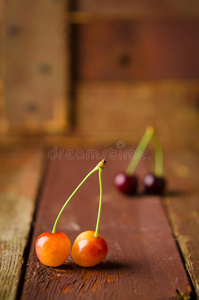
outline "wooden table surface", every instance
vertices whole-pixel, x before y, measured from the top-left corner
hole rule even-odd
[[[49,152],[23,150],[0,154],[0,259],[0,299],[40,300],[45,299],[103,299],[199,299],[199,218],[198,157],[195,153],[185,152],[174,154],[165,153],[165,175],[168,180],[168,186],[166,194],[162,197],[154,196],[147,196],[143,194],[142,179],[152,166],[152,161],[142,160],[136,171],[140,179],[139,191],[137,195],[133,197],[124,196],[113,187],[113,178],[118,171],[125,170],[129,160],[124,158],[123,152],[113,157],[106,153],[107,165],[103,172],[103,199],[102,214],[99,232],[107,241],[109,249],[106,259],[96,267],[86,268],[77,266],[70,256],[64,265],[54,268],[45,266],[37,259],[35,251],[35,242],[38,235],[45,231],[51,231],[56,217],[64,202],[84,177],[97,163],[102,157],[102,150],[92,159],[86,155],[86,151],[81,153],[73,152],[73,159],[65,157],[66,150],[59,156],[49,158]],[[69,237],[72,243],[79,233],[86,230],[94,230],[97,216],[99,194],[98,177],[96,172],[85,183],[70,202],[60,219],[57,230],[65,232]]]

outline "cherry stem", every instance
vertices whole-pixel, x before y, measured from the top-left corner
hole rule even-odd
[[[160,177],[164,176],[163,175],[163,153],[160,142],[155,132],[152,139],[153,140],[155,148],[155,170],[154,172],[155,176]]]
[[[98,212],[97,221],[95,231],[94,237],[98,238],[99,227],[101,214],[102,206],[102,191],[103,193],[102,188],[102,170],[100,167],[99,172],[99,178],[100,194],[99,205]]]
[[[154,129],[152,126],[148,126],[139,144],[126,170],[126,172],[127,176],[131,176],[133,175],[136,168],[141,158],[144,153],[147,146],[151,139],[154,135]]]
[[[100,169],[100,163],[85,177],[74,191],[67,200],[61,209],[57,217],[53,227],[52,233],[55,233],[56,231],[56,227],[60,217],[64,210],[67,205],[71,199],[82,185],[93,173]]]
[[[96,226],[94,237],[97,238],[99,238],[98,234],[99,230],[100,219],[101,215],[102,201],[103,190],[102,187],[102,172],[106,164],[106,162],[104,159],[98,164],[99,168],[99,180],[100,194],[99,203],[98,214]]]
[[[101,214],[102,202],[102,196],[103,192],[102,185],[102,175],[101,177],[102,171],[104,169],[99,168],[99,179],[100,193],[99,206],[98,210],[98,214],[96,226],[94,237],[98,238],[98,234],[100,221]]]

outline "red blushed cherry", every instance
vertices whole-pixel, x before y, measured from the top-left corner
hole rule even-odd
[[[66,234],[62,233],[63,232],[51,233],[47,232],[43,233],[37,238],[35,248],[36,248],[36,252],[39,259],[43,264],[47,266],[56,267],[61,265],[65,262],[68,257],[70,253],[71,244],[69,239]]]
[[[121,192],[128,195],[132,195],[136,193],[138,184],[138,180],[136,176],[135,175],[129,176],[125,173],[119,173],[115,176],[114,180],[114,184],[120,192]]]
[[[96,233],[93,231],[85,231],[78,235],[75,241],[74,242],[72,249],[72,256],[75,262],[79,265],[83,267],[89,267],[94,266],[100,263],[106,256],[108,252],[108,246],[106,242],[103,237],[99,234],[97,239],[94,235]]]
[[[166,185],[166,182],[164,178],[162,177],[158,177],[153,174],[149,174],[145,176],[144,181],[144,185],[145,193],[148,194],[152,194],[156,195],[161,194],[163,193]]]

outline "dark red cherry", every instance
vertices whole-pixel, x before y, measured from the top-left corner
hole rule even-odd
[[[158,177],[153,174],[149,174],[145,176],[144,181],[144,185],[145,193],[148,194],[156,194],[154,195],[162,194],[164,191],[166,184],[166,182],[164,178],[162,177]]]
[[[114,184],[117,188],[117,189],[123,193],[128,195],[132,195],[136,193],[138,184],[138,180],[136,176],[133,175],[128,177],[126,173],[119,173],[115,176],[114,180]]]

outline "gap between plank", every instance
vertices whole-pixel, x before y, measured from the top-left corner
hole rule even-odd
[[[165,202],[165,197],[163,196],[164,197],[160,197],[161,204],[165,213],[167,219],[170,227],[171,228],[171,232],[175,242],[177,249],[179,253],[180,258],[185,271],[187,277],[191,288],[191,290],[189,294],[190,298],[190,300],[195,300],[197,299],[197,295],[196,294],[195,289],[188,271],[185,264],[185,259],[183,255],[183,253],[174,233],[173,226],[170,217],[168,208]],[[176,290],[177,294],[181,291]],[[184,299],[184,294],[183,297],[182,299]],[[179,296],[180,298],[180,295]]]
[[[27,243],[24,250],[23,257],[23,261],[24,261],[21,268],[21,272],[17,290],[15,300],[17,300],[21,299],[22,292],[23,290],[24,282],[27,266],[29,254],[30,251],[32,238],[34,230],[34,226],[36,219],[37,213],[39,209],[40,200],[43,187],[46,176],[47,172],[48,174],[48,169],[49,165],[45,160],[44,158],[43,165],[43,171],[41,171],[41,177],[40,181],[38,185],[38,190],[35,202],[35,208],[33,214],[32,220],[29,233],[28,236]]]

